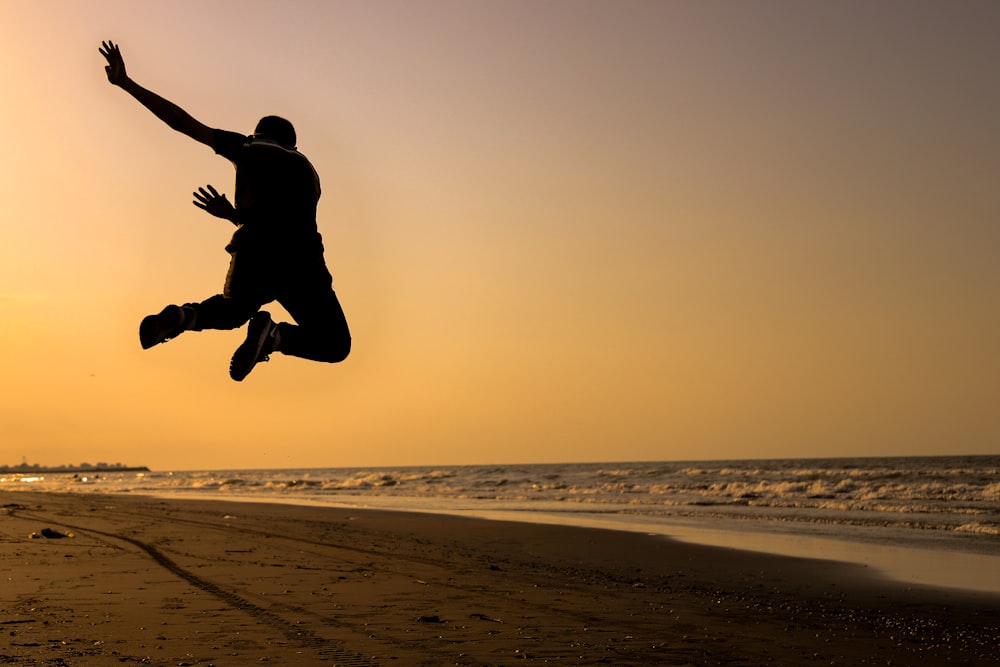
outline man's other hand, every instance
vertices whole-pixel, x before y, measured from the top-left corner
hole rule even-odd
[[[219,194],[215,188],[209,184],[207,188],[201,187],[192,195],[196,198],[192,203],[199,208],[207,212],[216,217],[229,220],[235,224],[238,224],[235,207],[230,203],[225,194]]]

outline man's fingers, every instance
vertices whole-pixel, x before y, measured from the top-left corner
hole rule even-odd
[[[227,214],[232,208],[225,196],[220,193],[210,184],[205,187],[199,187],[197,191],[193,192],[195,199],[192,203],[199,208],[219,217],[228,217]]]

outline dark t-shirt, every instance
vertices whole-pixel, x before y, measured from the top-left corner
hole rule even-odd
[[[316,208],[321,192],[319,178],[308,159],[296,150],[287,148],[267,139],[255,138],[224,130],[214,130],[214,148],[216,153],[230,160],[236,168],[234,203],[239,216],[240,227],[234,235],[231,245],[235,250],[252,245],[259,248],[295,246],[317,242]]]

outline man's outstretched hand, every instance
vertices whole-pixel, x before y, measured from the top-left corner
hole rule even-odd
[[[121,54],[119,47],[111,41],[102,41],[102,45],[98,51],[107,59],[108,63],[105,69],[109,82],[117,86],[121,86],[128,80],[124,60]]]
[[[238,218],[235,207],[230,203],[224,194],[220,195],[214,187],[210,184],[205,188],[201,187],[192,195],[196,198],[192,203],[196,206],[216,217],[228,220],[234,224],[238,224]]]

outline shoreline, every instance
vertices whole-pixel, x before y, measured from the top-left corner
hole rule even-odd
[[[904,535],[897,539],[886,537],[882,528],[868,528],[866,538],[791,529],[787,526],[719,518],[661,517],[651,520],[641,515],[624,515],[612,512],[562,512],[543,509],[501,509],[428,507],[416,502],[406,506],[395,501],[377,497],[366,497],[351,503],[352,497],[319,500],[297,497],[262,497],[199,493],[197,497],[225,502],[286,504],[307,507],[407,512],[546,525],[555,525],[659,535],[679,542],[773,555],[836,561],[862,566],[882,577],[902,584],[981,592],[1000,595],[1000,554],[964,549],[943,549],[912,543],[913,535]],[[169,500],[189,500],[195,498],[179,493],[152,493],[141,494]]]
[[[270,661],[281,664],[502,665],[517,661],[574,664],[831,664],[988,664],[1000,661],[1000,596],[901,584],[879,577],[862,567],[834,561],[793,558],[695,544],[632,532],[396,511],[143,496],[0,492],[0,554],[9,602],[0,619],[10,644],[0,652],[10,665],[62,658],[72,665],[93,659],[173,664],[236,665]],[[46,528],[66,538],[29,538]]]

